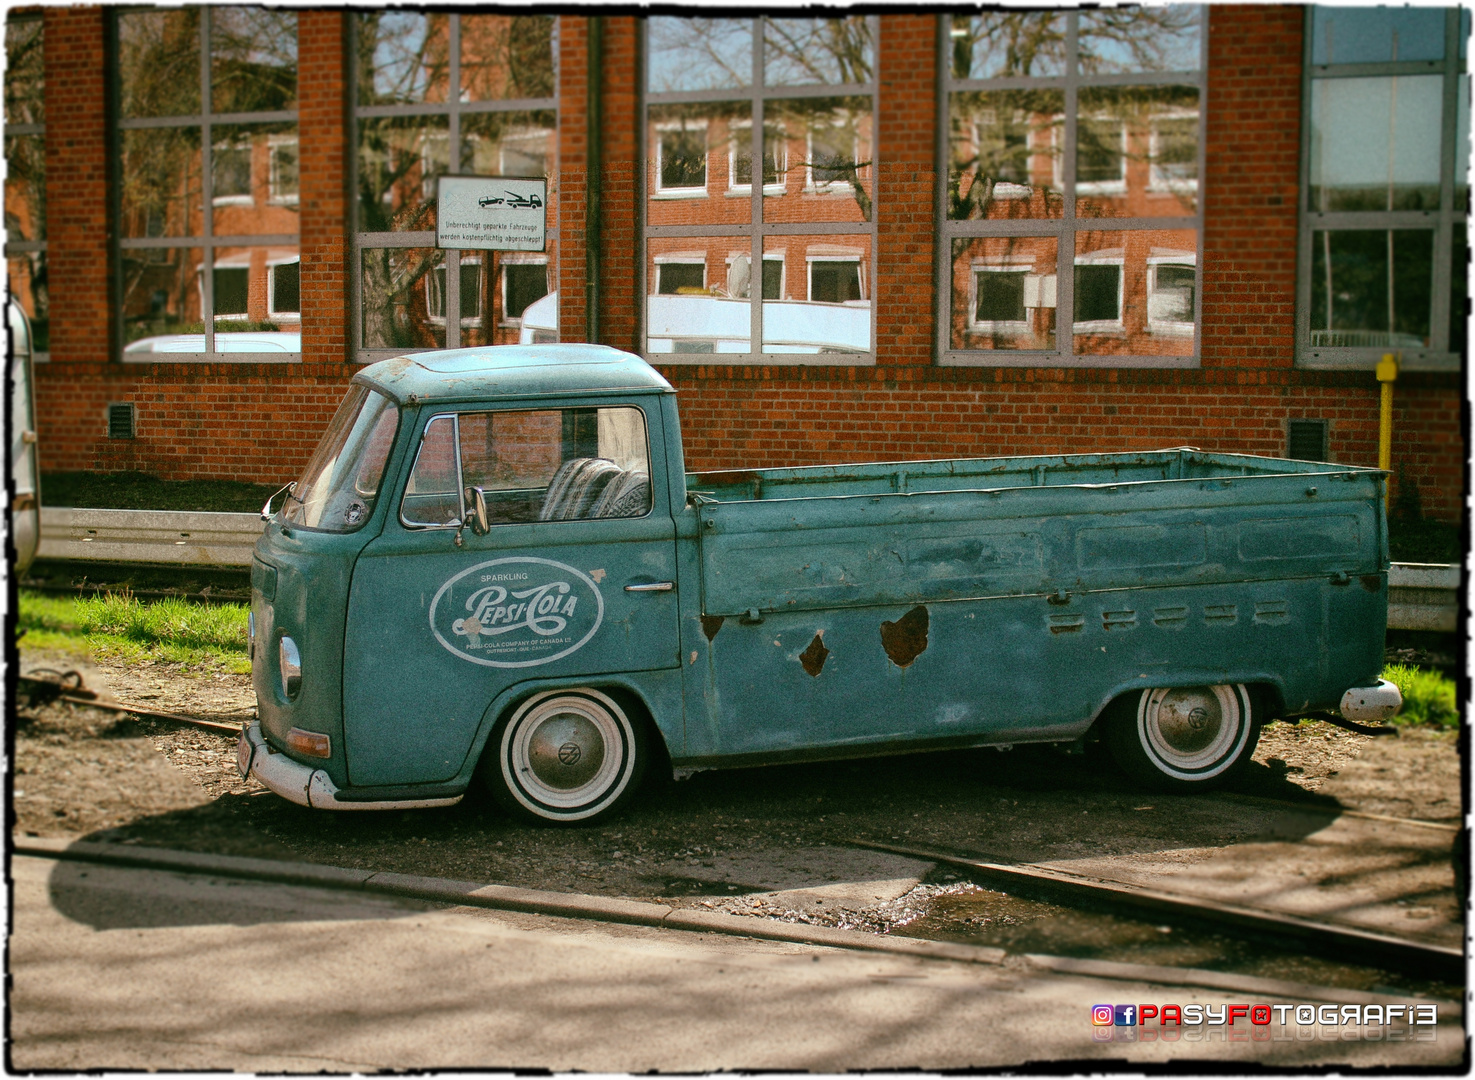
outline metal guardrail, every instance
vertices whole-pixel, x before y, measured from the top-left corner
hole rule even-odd
[[[258,514],[65,508],[43,507],[41,511],[41,538],[38,558],[48,559],[248,566],[264,525]],[[1392,629],[1455,631],[1460,601],[1460,565],[1395,563],[1390,567],[1388,625]]]
[[[264,525],[258,514],[42,507],[41,512],[41,537],[37,557],[43,559],[248,566]]]
[[[1461,597],[1460,590],[1461,567],[1457,564],[1392,563],[1388,577],[1389,584],[1388,627],[1394,629],[1448,631],[1456,630]]]

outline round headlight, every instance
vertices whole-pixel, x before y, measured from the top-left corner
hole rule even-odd
[[[283,636],[279,644],[279,662],[283,695],[289,699],[295,699],[301,689],[301,661],[300,652],[296,643],[291,637]]]

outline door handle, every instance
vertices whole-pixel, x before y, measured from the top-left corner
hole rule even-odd
[[[630,592],[666,592],[673,591],[675,587],[674,582],[667,581],[644,584],[635,584],[624,586],[625,591]]]

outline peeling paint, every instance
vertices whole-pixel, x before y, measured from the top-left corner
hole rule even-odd
[[[901,668],[907,668],[928,646],[929,613],[926,607],[919,605],[894,622],[884,620],[879,628],[883,647],[891,661]]]
[[[830,652],[823,644],[822,631],[816,633],[806,650],[798,657],[806,673],[813,677],[818,677]]]
[[[709,643],[714,640],[721,628],[725,620],[725,616],[708,616],[704,615],[700,617],[703,632]]]
[[[690,654],[689,660],[689,664],[694,665],[698,659],[698,655],[697,651],[693,650]]]

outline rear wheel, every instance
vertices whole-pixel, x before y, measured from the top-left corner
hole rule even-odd
[[[1106,723],[1106,740],[1118,764],[1133,778],[1152,787],[1181,790],[1204,790],[1222,784],[1248,765],[1258,740],[1260,721],[1251,691],[1244,684],[1149,689],[1117,701]]]
[[[538,693],[520,704],[494,729],[482,766],[483,777],[501,804],[520,816],[546,822],[586,822],[613,812],[637,787],[647,759],[644,726],[608,694],[589,688]]]

